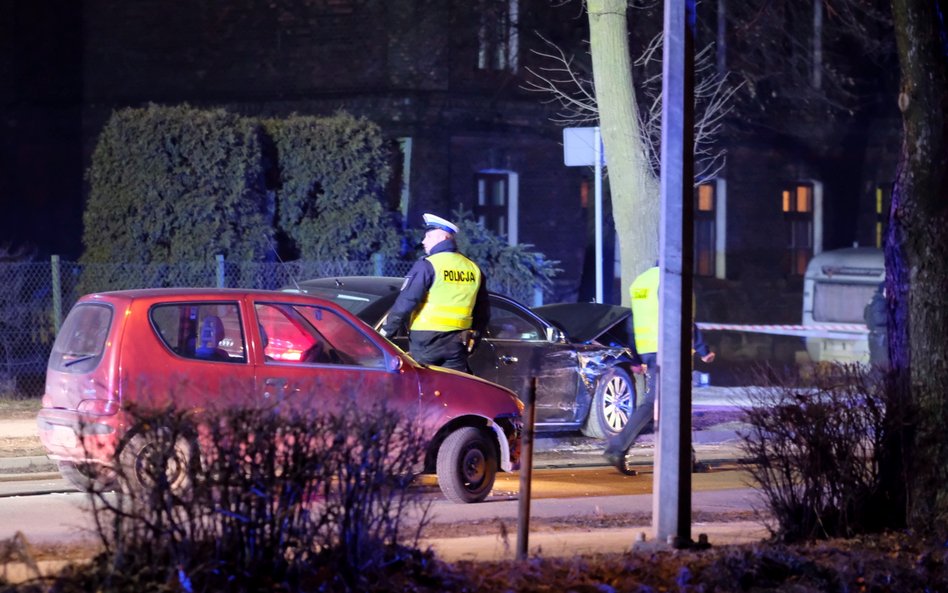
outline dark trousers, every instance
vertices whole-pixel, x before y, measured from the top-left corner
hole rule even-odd
[[[468,364],[468,353],[466,345],[463,341],[465,330],[460,330],[449,332],[419,331],[411,331],[409,337],[409,351],[411,355],[417,362],[427,365],[435,365],[468,373],[472,373]]]
[[[642,402],[635,409],[620,433],[610,438],[605,451],[606,455],[622,456],[631,447],[637,437],[648,425],[653,419],[658,370],[656,365],[657,353],[639,354],[647,368],[646,381],[646,392]]]

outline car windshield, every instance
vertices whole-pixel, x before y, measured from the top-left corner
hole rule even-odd
[[[375,343],[341,316],[325,308],[299,304],[267,303],[257,303],[256,307],[257,319],[262,334],[267,336],[265,354],[268,361],[353,365],[376,368],[384,367],[384,355]]]

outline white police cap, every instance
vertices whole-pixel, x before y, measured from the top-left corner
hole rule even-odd
[[[426,229],[440,229],[452,233],[457,233],[459,229],[455,224],[445,219],[430,213],[424,213],[423,217]]]

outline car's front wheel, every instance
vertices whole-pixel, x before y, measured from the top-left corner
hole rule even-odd
[[[439,485],[442,491],[449,500],[459,503],[471,503],[483,501],[491,491],[496,476],[498,464],[496,448],[484,432],[473,427],[462,427],[450,434],[443,442],[438,451],[436,468]]]
[[[634,385],[628,373],[621,368],[613,367],[604,372],[598,381],[596,391],[583,433],[589,437],[600,438],[608,438],[619,433],[625,425],[635,408],[635,392]]]

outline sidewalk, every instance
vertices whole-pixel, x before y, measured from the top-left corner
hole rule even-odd
[[[527,534],[527,556],[550,558],[597,554],[650,554],[657,549],[667,549],[665,542],[656,542],[648,519],[652,510],[652,494],[631,494],[610,496],[531,500],[530,529]],[[431,505],[429,526],[441,526],[440,532],[451,536],[425,537],[419,543],[420,549],[431,548],[440,559],[448,562],[513,560],[517,557],[519,500],[514,498],[461,506],[440,499]],[[57,511],[61,525],[52,531],[35,532],[36,516],[49,512],[36,508],[30,497],[3,499],[11,506],[8,520],[0,527],[0,542],[8,539],[21,530],[32,546],[97,545],[89,513],[83,510],[85,495],[75,492],[57,500],[69,502]],[[692,522],[689,535],[694,542],[705,534],[711,546],[761,542],[770,535],[762,522],[743,520]],[[692,492],[692,512],[710,515],[746,511],[757,506],[755,491],[746,488]],[[597,527],[598,520],[630,514],[645,516],[641,524],[618,527]],[[16,583],[35,576],[26,566],[18,563],[9,563],[2,568],[9,582]],[[589,519],[585,527],[581,522],[560,526],[543,526],[541,519]],[[42,574],[56,573],[65,562],[52,560],[38,563]],[[407,535],[410,522],[419,520],[418,513],[414,512],[404,527]]]
[[[528,535],[527,548],[529,557],[572,557],[578,555],[622,553],[636,553],[636,546],[654,546],[651,526],[645,525],[623,528],[592,528],[580,530],[535,532]],[[465,537],[424,539],[421,547],[430,546],[440,558],[448,562],[511,560],[516,559],[517,537],[515,523],[506,538],[499,535],[469,536]],[[699,535],[705,535],[711,545],[717,546],[760,542],[769,536],[769,532],[761,523],[748,521],[692,524],[692,541],[698,541]]]

